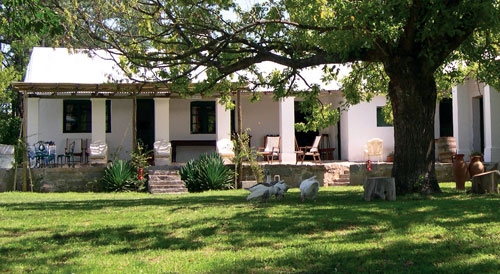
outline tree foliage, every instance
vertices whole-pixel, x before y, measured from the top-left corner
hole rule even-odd
[[[395,144],[395,162],[393,170],[399,194],[420,191],[439,191],[434,169],[433,124],[436,100],[441,96],[446,96],[450,86],[460,82],[469,74],[498,88],[498,62],[494,61],[498,54],[499,3],[494,0],[379,0],[363,1],[323,0],[313,1],[291,0],[260,2],[245,10],[230,0],[194,1],[184,0],[136,0],[130,1],[101,0],[90,3],[72,2],[69,21],[86,30],[87,39],[78,38],[90,48],[105,46],[116,53],[118,63],[131,76],[170,84],[172,90],[187,95],[197,93],[206,94],[215,91],[228,103],[231,90],[238,86],[245,86],[251,91],[257,91],[260,87],[271,88],[276,98],[287,96],[304,96],[306,105],[317,110],[313,114],[322,116],[322,120],[312,119],[303,129],[326,126],[338,119],[338,114],[332,106],[317,104],[318,83],[313,83],[303,75],[304,70],[313,67],[323,67],[323,81],[342,80],[346,107],[370,99],[377,94],[386,94],[390,101],[394,120]],[[340,79],[339,64],[350,66],[351,72],[347,79]],[[275,63],[278,69],[269,72],[256,65],[266,61]]]
[[[60,22],[61,17],[52,10],[53,6],[50,1],[32,0],[3,0],[0,6],[0,81],[0,143],[9,144],[17,144],[21,127],[21,118],[22,114],[21,105],[21,99],[18,93],[9,87],[12,82],[21,80],[25,72],[32,47],[47,44],[50,42],[55,42],[63,31],[64,25]]]

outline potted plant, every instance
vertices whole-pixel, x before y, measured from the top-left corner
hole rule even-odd
[[[387,155],[386,160],[386,162],[393,162],[394,160],[394,152],[392,151]]]

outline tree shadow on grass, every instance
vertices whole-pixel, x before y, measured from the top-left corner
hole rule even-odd
[[[12,272],[13,265],[39,265],[34,270],[46,269],[50,272],[57,270],[56,265],[84,255],[77,250],[68,247],[75,243],[85,246],[82,250],[98,250],[110,246],[112,254],[135,254],[150,250],[179,251],[194,251],[210,248],[219,251],[235,251],[263,247],[282,251],[268,259],[260,256],[243,258],[207,269],[207,273],[272,273],[281,272],[312,273],[375,273],[441,272],[446,273],[495,272],[500,269],[500,263],[494,259],[499,241],[491,232],[470,230],[471,239],[453,238],[445,233],[463,235],[454,231],[474,226],[499,225],[500,219],[497,213],[499,197],[495,195],[476,196],[459,193],[446,193],[430,197],[398,197],[398,201],[380,201],[364,202],[360,189],[340,191],[334,189],[321,189],[317,200],[301,203],[298,190],[291,190],[283,200],[271,200],[267,203],[244,201],[248,192],[240,191],[213,193],[209,195],[189,195],[150,197],[135,199],[117,199],[35,202],[5,205],[11,210],[73,210],[94,211],[107,208],[134,209],[141,206],[159,207],[165,210],[165,214],[192,214],[210,206],[220,211],[237,208],[228,214],[219,216],[201,215],[171,224],[164,220],[153,220],[149,225],[127,224],[77,231],[61,232],[45,231],[48,235],[36,237],[21,237],[0,248],[2,262],[1,271]],[[444,231],[423,231],[418,237],[426,237],[425,242],[403,236],[416,234],[411,230],[432,223]],[[30,232],[21,228],[3,229],[4,233],[11,236],[40,232],[36,228]],[[369,248],[350,249],[345,246],[367,243],[380,243]],[[46,248],[55,250],[49,258],[40,255],[31,257],[26,254],[38,254]],[[401,236],[389,240],[385,237],[394,233]],[[492,241],[478,240],[483,236],[494,237]],[[210,246],[217,241],[224,242],[214,247]],[[470,257],[483,258],[470,261]],[[46,262],[57,262],[54,266]]]

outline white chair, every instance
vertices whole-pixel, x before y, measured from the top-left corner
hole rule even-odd
[[[382,161],[383,157],[383,140],[379,138],[375,138],[371,139],[366,143],[364,152],[367,160],[370,160],[370,157],[376,157]]]
[[[223,160],[224,164],[229,164],[233,163],[233,160],[235,156],[234,149],[234,145],[232,141],[230,139],[224,138],[225,139],[218,140],[216,145],[217,151]]]
[[[91,143],[89,147],[89,163],[92,165],[106,165],[107,163],[107,156],[108,148],[106,143],[102,141],[97,141],[92,143]]]
[[[280,156],[280,137],[278,136],[266,136],[265,143],[265,147],[260,147],[259,146],[258,151],[266,160],[272,164],[273,162],[274,157],[276,157],[278,161],[281,161]]]
[[[155,141],[153,145],[154,155],[154,162],[155,166],[161,166],[170,165],[171,163],[171,143],[165,140],[158,140],[160,141]]]

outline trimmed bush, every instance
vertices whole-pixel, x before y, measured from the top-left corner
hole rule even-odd
[[[231,169],[224,165],[222,157],[217,153],[212,153],[210,154],[202,154],[199,159],[188,161],[185,167],[181,168],[180,172],[181,178],[184,182],[189,192],[201,192],[209,190],[221,190],[233,188],[234,177],[234,173]]]

